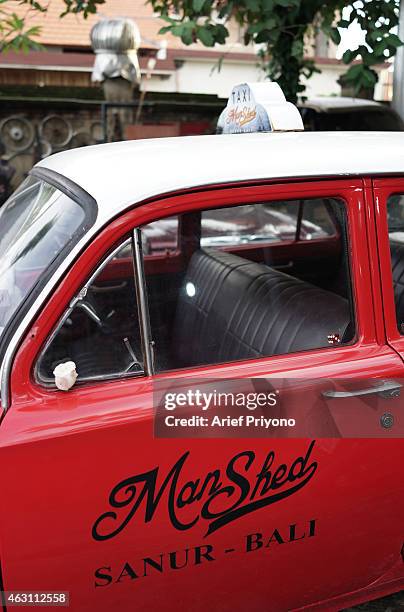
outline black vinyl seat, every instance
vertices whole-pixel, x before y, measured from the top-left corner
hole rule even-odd
[[[349,302],[338,295],[319,288],[271,268],[228,253],[211,249],[196,251],[191,259],[181,291],[176,316],[174,335],[174,358],[178,367],[216,363],[289,353],[328,346],[328,335],[337,334],[343,340],[350,322]]]

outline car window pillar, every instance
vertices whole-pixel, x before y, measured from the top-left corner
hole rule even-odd
[[[147,376],[151,376],[154,372],[154,366],[153,349],[154,343],[151,337],[151,331],[144,272],[142,249],[142,237],[140,228],[135,228],[132,234],[132,242],[134,261],[134,272],[138,314],[139,318],[142,348],[144,359],[144,371]]]

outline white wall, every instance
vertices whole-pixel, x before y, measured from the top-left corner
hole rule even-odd
[[[202,58],[188,58],[183,60],[183,65],[174,72],[163,75],[153,74],[146,85],[148,91],[174,93],[201,94],[210,94],[227,99],[233,86],[243,82],[264,80],[264,74],[258,66],[258,61],[224,60],[219,71],[216,59]],[[341,75],[346,72],[346,66],[341,62],[337,64],[320,64],[321,73],[314,73],[307,82],[305,95],[309,97],[341,95],[341,90],[338,80]],[[375,100],[381,100],[386,97],[383,86],[387,72],[383,70],[375,92]],[[158,63],[156,67],[158,72]]]
[[[190,93],[203,93],[217,95],[221,98],[228,98],[233,87],[238,83],[263,80],[265,75],[258,66],[258,60],[250,62],[242,61],[224,60],[219,71],[217,60],[211,61],[201,60],[203,61],[187,60],[184,64],[178,71],[178,80],[179,92]]]
[[[263,73],[257,66],[258,61],[251,62],[228,60],[223,62],[219,71],[217,59],[201,58],[184,59],[183,65],[177,69],[176,73],[167,78],[162,78],[157,75],[153,75],[147,84],[148,91],[177,93],[210,94],[224,98],[228,97],[234,85],[245,81],[254,81],[263,80]]]
[[[335,95],[341,96],[341,89],[338,83],[338,79],[347,71],[347,66],[341,62],[337,64],[318,65],[322,72],[320,74],[314,73],[310,79],[306,83],[306,90],[305,95],[311,97]],[[387,100],[391,97],[387,94],[386,82],[388,78],[388,69],[379,70],[379,80],[376,85],[374,99],[378,101]]]
[[[326,96],[335,95],[341,95],[341,88],[337,81],[342,73],[346,71],[346,67],[341,65],[327,64],[318,67],[322,73],[314,73],[309,80],[303,79],[303,81],[306,85],[306,91],[303,93],[308,97]]]

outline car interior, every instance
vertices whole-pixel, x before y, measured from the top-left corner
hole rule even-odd
[[[156,372],[304,351],[315,348],[330,348],[352,341],[355,335],[344,208],[344,203],[334,197],[312,200],[273,202],[186,213],[178,217],[157,221],[142,228],[145,277]],[[40,358],[36,374],[43,384],[53,383],[53,370],[59,362],[74,360],[80,380],[132,375],[143,371],[141,339],[137,313],[133,263],[130,246],[126,245],[111,259],[88,289],[87,294],[66,316]]]
[[[248,236],[244,243],[231,246],[226,243],[220,246],[215,235],[212,247],[207,240],[203,241],[203,211],[201,238],[197,232],[187,230],[198,226],[193,213],[181,216],[180,224],[185,241],[184,248],[183,273],[178,275],[157,274],[153,269],[146,271],[152,336],[156,344],[156,370],[158,371],[291,353],[349,342],[354,338],[353,312],[350,303],[350,288],[348,255],[345,238],[346,232],[342,201],[335,199],[322,199],[316,207],[333,225],[328,234],[307,236],[302,231],[302,215],[300,214],[300,236],[296,230],[292,236],[289,227],[282,226],[283,232],[272,239],[252,240]],[[237,220],[243,216],[233,208],[225,211]],[[314,201],[293,204],[309,207]],[[217,211],[205,211],[211,220]],[[290,212],[290,203],[286,202],[282,209]],[[273,202],[267,205],[273,214]],[[239,223],[238,234],[243,231]],[[295,220],[289,214],[289,222]]]
[[[36,374],[39,381],[45,384],[52,384],[54,380],[53,371],[58,364],[67,361],[74,361],[80,380],[93,379],[103,379],[143,372],[141,343],[134,278],[130,247],[124,246],[122,250],[102,271],[99,277],[90,285],[84,298],[78,301],[73,310],[68,310],[42,353],[37,365]]]

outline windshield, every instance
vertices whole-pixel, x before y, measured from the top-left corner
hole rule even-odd
[[[20,187],[0,209],[0,341],[3,332],[27,297],[45,275],[49,267],[60,254],[73,246],[85,229],[85,211],[80,205],[46,182],[29,176]]]

